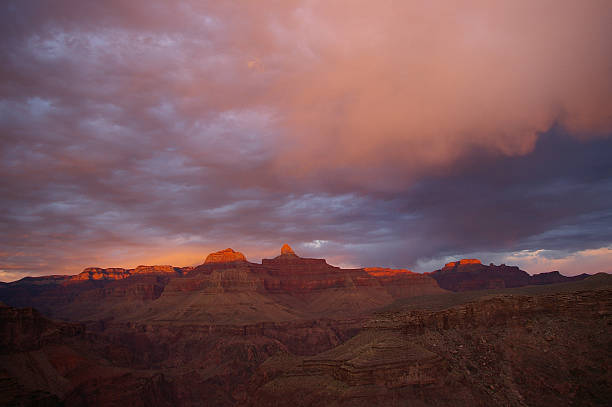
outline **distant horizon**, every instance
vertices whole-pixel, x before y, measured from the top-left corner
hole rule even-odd
[[[445,263],[441,263],[438,267],[428,270],[416,270],[404,267],[373,265],[364,265],[360,266],[335,264],[324,257],[313,257],[326,260],[328,264],[344,269],[358,269],[375,268],[402,269],[421,274],[435,271],[441,269],[448,263],[469,259],[476,259],[486,266],[492,264],[497,266],[502,265],[511,266],[515,266],[531,275],[553,272],[558,272],[568,277],[583,274],[592,274],[603,273],[612,274],[612,269],[596,271],[586,271],[567,274],[559,270],[553,269],[553,270],[533,272],[516,264],[497,263],[484,261],[480,258],[460,257],[447,256]],[[116,268],[129,270],[130,269],[135,269],[141,266],[170,266],[178,268],[196,267],[204,263],[204,255],[202,261],[184,265],[164,263],[148,264],[119,265],[107,266],[94,265],[86,266],[73,273],[52,273],[37,275],[26,275],[11,281],[0,280],[0,282],[9,283],[14,282],[26,277],[66,276],[74,276],[79,274],[89,268],[111,269]],[[245,255],[247,262],[261,264],[263,259],[270,259],[278,256],[280,252],[273,256],[263,257],[252,260],[244,253],[239,250],[229,247],[230,248]],[[296,253],[299,257],[308,258],[313,258],[306,256],[302,256],[298,253]],[[225,249],[221,249],[210,253],[214,253]]]

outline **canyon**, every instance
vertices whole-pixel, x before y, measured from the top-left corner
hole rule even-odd
[[[612,396],[609,374],[612,300],[612,275],[602,274],[566,277],[557,272],[531,275],[513,266],[484,265],[477,259],[458,260],[428,274],[380,267],[344,269],[330,265],[323,259],[301,258],[286,244],[277,257],[249,263],[245,255],[230,248],[210,254],[196,267],[140,266],[133,269],[91,267],[74,276],[28,277],[18,281],[0,284],[0,405],[101,406],[122,404],[138,406],[377,405],[605,405]]]

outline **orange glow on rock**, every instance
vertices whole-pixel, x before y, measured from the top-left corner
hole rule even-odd
[[[402,275],[409,274],[415,274],[411,270],[405,269],[396,269],[376,267],[363,268],[367,273],[375,277],[382,277]]]

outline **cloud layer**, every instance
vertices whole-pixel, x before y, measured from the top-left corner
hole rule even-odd
[[[0,280],[30,273],[76,272],[87,265],[133,265],[146,262],[198,263],[209,250],[232,246],[253,259],[273,255],[286,240],[310,255],[323,255],[340,264],[399,266],[427,269],[432,261],[478,252],[496,261],[545,249],[558,259],[596,249],[603,260],[611,244],[612,156],[612,9],[607,1],[522,1],[498,4],[473,0],[464,3],[366,2],[271,1],[264,6],[258,2],[110,2],[65,1],[49,4],[32,1],[5,2],[0,29],[0,66],[1,206]]]

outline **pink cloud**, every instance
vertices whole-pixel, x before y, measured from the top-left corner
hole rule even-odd
[[[330,241],[326,255],[347,264],[361,263],[365,245],[385,254],[373,259],[410,267],[419,256],[433,257],[482,248],[495,240],[503,250],[515,251],[521,242],[574,221],[582,215],[595,213],[596,233],[577,233],[570,246],[577,251],[590,235],[592,248],[610,242],[603,229],[609,197],[604,153],[612,130],[612,10],[608,1],[408,2],[332,1],[206,2],[132,2],[59,1],[50,6],[11,2],[0,26],[2,96],[0,112],[3,194],[1,222],[11,231],[0,268],[7,270],[45,270],[58,263],[85,266],[108,255],[129,265],[147,260],[143,240],[151,247],[177,249],[193,260],[196,251],[234,246],[262,253],[289,237],[295,242]],[[198,248],[183,248],[171,238],[175,236],[199,236]],[[543,134],[570,134],[571,142],[562,137],[542,144]],[[529,242],[529,250],[542,249],[546,239]],[[66,254],[77,245],[79,254]],[[501,231],[489,232],[490,223]]]

